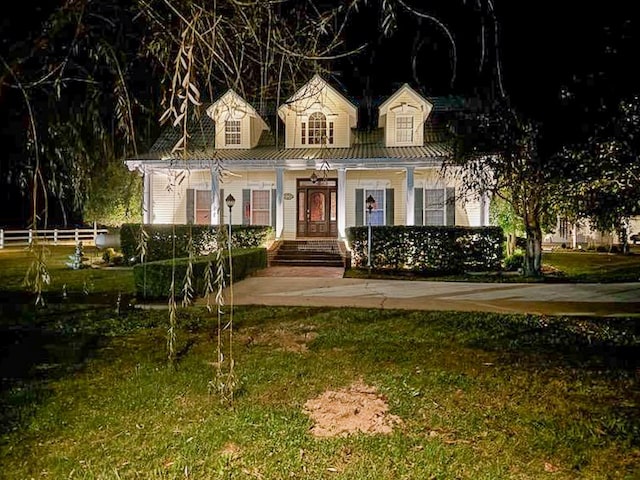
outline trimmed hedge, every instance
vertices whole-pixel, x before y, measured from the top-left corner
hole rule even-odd
[[[133,269],[137,297],[149,299],[168,298],[171,290],[171,282],[175,265],[175,297],[181,298],[189,258],[181,258],[174,260],[164,260],[139,264],[135,265]],[[257,270],[267,267],[267,252],[265,247],[232,251],[233,275],[233,281],[239,281]],[[214,275],[216,266],[214,254],[207,256],[197,257],[192,264],[193,270],[192,280],[194,288],[194,296],[203,296],[205,286],[204,282],[206,269],[210,261],[213,263]],[[225,281],[228,282],[228,263],[226,252],[224,256],[225,274]]]
[[[371,265],[373,269],[406,270],[425,273],[452,274],[468,271],[493,271],[501,269],[504,237],[501,227],[424,226],[372,226]],[[347,237],[352,253],[352,266],[362,268],[367,267],[367,227],[347,227]]]
[[[140,241],[140,231],[143,226],[148,236],[147,245],[147,253],[145,261],[149,262],[174,258],[189,257],[188,249],[189,237],[193,243],[195,255],[207,255],[216,250],[218,238],[224,239],[226,249],[227,226],[197,225],[188,225],[124,224],[120,230],[120,242],[123,255],[128,263],[136,263],[140,261],[138,249]],[[248,248],[257,248],[265,245],[274,233],[271,226],[246,226],[238,225],[232,227],[231,243],[233,249]],[[173,245],[175,231],[175,253]]]

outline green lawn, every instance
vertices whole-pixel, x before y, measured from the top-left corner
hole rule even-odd
[[[574,283],[578,282],[597,283],[624,282],[635,282],[640,281],[640,252],[635,251],[630,255],[569,251],[558,251],[554,252],[544,252],[542,256],[543,272],[542,277],[524,277],[514,272],[499,272],[438,276],[431,275],[425,276],[408,272],[378,271],[369,272],[365,269],[351,269],[346,272],[346,277],[357,278],[392,278],[412,280],[451,281],[486,282],[556,282]]]
[[[610,281],[640,281],[640,254],[636,253],[628,255],[602,253],[580,252],[551,252],[543,254],[543,263],[550,265],[559,270],[571,281],[595,282]]]
[[[471,313],[319,308],[237,307],[234,312],[234,357],[238,382],[233,403],[224,403],[210,387],[215,375],[217,320],[204,309],[192,308],[178,310],[177,363],[170,368],[166,361],[167,310],[117,309],[114,300],[98,303],[88,294],[89,302],[50,301],[45,308],[5,301],[0,305],[0,477],[8,479],[50,478],[55,479],[449,479],[635,479],[640,469],[640,321],[631,318],[597,319]],[[313,423],[304,410],[305,402],[328,390],[339,390],[360,380],[376,389],[400,421],[390,434],[355,434],[344,437],[315,438],[310,432]],[[69,271],[59,257],[58,282],[81,286],[80,272],[92,276],[95,292],[125,291],[125,270],[105,270],[104,278],[89,270]],[[0,255],[0,274],[4,300],[14,293],[21,268]]]

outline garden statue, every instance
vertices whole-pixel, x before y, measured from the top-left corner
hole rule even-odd
[[[65,263],[68,267],[75,270],[80,269],[86,267],[83,263],[84,258],[83,247],[82,241],[77,241],[75,251],[72,255],[69,255],[68,257],[70,261]]]

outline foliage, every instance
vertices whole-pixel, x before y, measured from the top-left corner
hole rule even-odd
[[[509,271],[516,271],[524,267],[524,255],[522,251],[515,251],[514,253],[506,257],[504,261],[504,270]]]
[[[112,227],[118,227],[124,223],[129,223],[139,221],[141,217],[142,179],[136,172],[130,172],[121,161],[114,161],[99,169],[95,169],[91,176],[87,191],[87,197],[83,206],[83,217],[85,221],[91,222]]]
[[[476,271],[499,270],[502,258],[503,233],[501,227],[473,227],[407,226],[372,227],[371,257],[372,269],[387,269],[439,273],[457,273],[465,271]],[[367,266],[367,227],[349,227],[347,231],[347,238],[350,245],[354,266],[363,268]]]
[[[565,145],[560,154],[562,159],[573,166],[567,174],[568,187],[564,211],[572,215],[587,218],[596,229],[607,232],[620,230],[620,238],[625,244],[627,235],[625,220],[632,216],[640,214],[640,165],[637,160],[640,149],[640,98],[636,96],[621,102],[608,119],[597,125],[590,126],[594,132],[581,143]]]
[[[124,257],[122,253],[117,251],[111,247],[107,247],[104,251],[102,255],[102,260],[106,263],[110,265],[120,265],[124,263]]]
[[[95,196],[89,208],[95,213],[102,184],[93,177],[107,178],[110,172],[122,168],[122,157],[130,154],[158,131],[147,122],[154,117],[160,101],[159,88],[152,82],[140,83],[139,78],[157,78],[153,64],[139,54],[142,46],[140,24],[135,21],[137,5],[119,0],[82,0],[71,2],[49,2],[36,8],[30,3],[17,5],[11,13],[20,17],[15,23],[19,28],[12,28],[10,16],[3,25],[6,40],[0,56],[3,63],[2,84],[3,112],[8,116],[10,128],[3,133],[13,139],[7,142],[7,171],[3,172],[2,180],[18,188],[32,199],[36,216],[30,220],[37,226],[45,225],[50,214],[58,224],[81,221],[85,203],[90,195]],[[25,130],[24,123],[30,118],[33,128]],[[32,189],[36,181],[42,185],[36,193]],[[119,188],[110,194],[120,193],[129,194]]]
[[[205,297],[208,290],[205,281],[205,271],[214,265],[216,253],[211,255],[194,258],[190,263],[188,258],[179,258],[167,260],[152,261],[134,266],[133,271],[137,295],[143,298],[153,299],[162,298],[169,298],[172,290],[172,284],[175,278],[181,279],[185,277],[188,267],[192,268],[192,295],[196,296]],[[254,271],[265,268],[267,264],[266,248],[251,248],[250,249],[236,250],[232,252],[233,278],[226,282],[236,281],[244,278]],[[225,264],[225,279],[229,274],[230,266]],[[183,296],[178,295],[176,291],[174,296]]]
[[[563,192],[558,183],[563,169],[544,149],[545,143],[540,124],[518,112],[505,98],[490,103],[485,112],[474,115],[467,115],[456,120],[455,130],[458,135],[455,140],[456,155],[448,163],[460,180],[463,187],[470,195],[488,193],[505,201],[516,216],[522,219],[527,240],[525,252],[525,275],[540,276],[542,251],[542,230],[546,225],[555,224],[556,203]]]
[[[199,256],[208,254],[215,251],[221,238],[226,242],[227,226],[195,225],[156,225],[126,224],[120,228],[120,236],[122,252],[129,263],[137,263],[140,258],[139,248],[140,232],[144,230],[146,238],[146,245],[145,258],[146,262],[175,258],[187,257],[189,253],[189,244],[192,243],[194,253]],[[245,248],[254,248],[264,246],[273,237],[273,229],[268,226],[239,226],[232,226],[232,235],[231,246],[236,249]],[[173,244],[175,240],[175,252]]]

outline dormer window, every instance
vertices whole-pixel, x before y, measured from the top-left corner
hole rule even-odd
[[[413,143],[413,116],[396,116],[396,143]]]
[[[241,145],[241,122],[238,120],[227,120],[225,123],[225,145]]]
[[[326,117],[322,112],[314,112],[309,117],[308,122],[302,122],[301,127],[301,143],[311,145],[333,144],[334,131],[333,122],[327,122]]]

